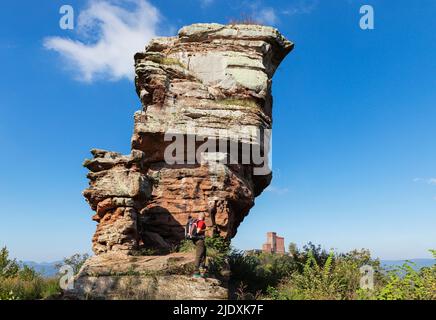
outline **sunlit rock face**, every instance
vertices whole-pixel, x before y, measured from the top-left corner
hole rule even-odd
[[[89,170],[90,187],[84,194],[96,214],[93,219],[99,223],[93,241],[93,248],[97,254],[109,251],[123,251],[130,252],[142,247],[168,250],[179,243],[184,237],[184,227],[190,217],[202,212],[208,212],[207,223],[211,231],[228,238],[234,237],[240,224],[254,204],[254,200],[271,182],[271,173],[268,166],[269,137],[272,126],[272,78],[280,63],[293,48],[293,44],[287,40],[274,28],[256,25],[195,24],[181,29],[177,36],[153,39],[143,51],[135,55],[136,90],[142,103],[142,109],[135,113],[131,155],[127,156],[100,150],[94,150],[94,159],[86,161],[85,165]]]
[[[215,278],[199,279],[193,279],[192,274],[194,267],[194,255],[187,253],[171,253],[166,255],[152,256],[138,256],[126,255],[118,251],[113,251],[91,257],[85,262],[79,273],[75,278],[74,286],[64,292],[64,299],[99,300],[219,300],[225,300],[229,298],[229,293],[224,280]]]
[[[130,252],[138,248],[139,233],[138,228],[138,218],[139,212],[151,196],[151,183],[145,172],[143,165],[144,153],[134,150],[130,156],[123,156],[117,153],[94,149],[92,153],[95,159],[85,161],[84,166],[91,171],[88,175],[89,183],[89,188],[84,191],[84,195],[91,207],[96,212],[92,219],[99,224],[93,238],[93,251],[98,254],[113,250],[118,251]]]

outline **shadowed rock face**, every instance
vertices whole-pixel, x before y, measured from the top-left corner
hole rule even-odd
[[[256,170],[267,166],[268,139],[264,135],[272,126],[272,112],[271,79],[279,64],[294,46],[274,28],[255,25],[194,24],[181,29],[176,37],[158,38],[151,41],[144,51],[135,55],[136,89],[143,108],[135,113],[131,155],[127,156],[100,150],[93,150],[94,159],[86,161],[84,165],[89,169],[90,187],[83,193],[96,214],[93,219],[99,223],[93,239],[93,249],[97,254],[109,251],[130,251],[143,247],[170,248],[184,238],[184,226],[190,217],[202,212],[209,212],[207,223],[213,231],[227,238],[234,237],[240,224],[254,204],[254,199],[270,184],[271,176],[270,170]],[[255,150],[265,158],[261,164],[253,155]],[[209,148],[203,148],[206,140]]]

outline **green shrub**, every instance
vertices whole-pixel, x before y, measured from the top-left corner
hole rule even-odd
[[[19,267],[20,266],[15,259],[10,259],[7,247],[0,250],[0,300],[25,300],[46,299],[60,294],[59,279],[55,278],[46,279],[32,268],[28,266]]]
[[[255,298],[262,294],[262,298],[283,300],[290,299],[358,299],[368,296],[368,292],[360,289],[360,281],[361,277],[360,266],[369,265],[375,269],[375,278],[378,285],[382,283],[383,276],[380,271],[380,264],[378,260],[372,260],[368,250],[354,251],[344,254],[329,253],[318,246],[310,243],[299,250],[294,244],[288,255],[262,253],[254,254],[245,254],[234,250],[229,256],[232,274],[231,283],[238,297],[247,297]]]
[[[153,256],[158,254],[159,253],[158,250],[151,248],[141,248],[137,250],[136,250],[131,253],[132,256]]]
[[[181,252],[191,252],[195,251],[195,246],[192,240],[183,240],[180,244],[178,248],[178,251]]]
[[[365,250],[357,251],[355,250],[345,254],[337,254],[331,253],[322,265],[317,262],[314,254],[310,253],[302,271],[296,269],[290,276],[283,279],[278,286],[270,286],[265,297],[269,299],[290,300],[342,300],[365,299],[394,300],[436,300],[436,265],[419,270],[409,262],[400,267],[388,272],[382,269],[378,260],[371,259],[369,251]],[[370,265],[374,271],[374,290],[359,288],[362,275],[359,268],[364,265]],[[436,252],[432,251],[436,257]]]
[[[295,271],[287,278],[275,289],[270,287],[268,291],[272,299],[299,300],[307,300],[320,299],[324,300],[343,299],[349,298],[350,294],[348,289],[359,285],[359,269],[351,264],[347,266],[340,261],[336,261],[333,251],[328,257],[323,266],[319,265],[313,255],[309,253],[307,261],[302,272]],[[348,278],[343,276],[348,273]]]
[[[9,259],[9,252],[6,247],[3,247],[0,251],[0,277],[4,278],[13,277],[17,275],[19,271],[19,265],[16,260],[17,259]]]
[[[387,277],[388,279],[387,283],[382,287],[378,289],[375,295],[375,298],[381,300],[436,300],[436,263],[431,267],[422,268],[421,270],[417,270],[416,266],[411,262],[407,262],[402,266],[394,269],[389,272]],[[436,250],[431,250],[435,259],[436,259]]]
[[[206,237],[205,241],[207,252],[207,256],[208,262],[209,272],[216,275],[219,275],[223,269],[226,269],[228,264],[228,257],[230,250],[230,242],[222,237],[217,235],[212,237]]]
[[[89,254],[75,254],[69,257],[65,258],[64,258],[62,263],[56,265],[56,268],[59,269],[64,265],[67,265],[72,267],[75,275],[76,274],[77,274],[87,259],[90,257]]]
[[[212,237],[206,237],[205,242],[207,253],[207,263],[211,274],[219,275],[222,270],[227,267],[228,261],[228,257],[230,250],[230,245],[229,241],[217,235]],[[191,240],[183,240],[180,244],[178,250],[180,252],[195,252],[195,243]]]
[[[254,296],[267,291],[268,287],[278,285],[282,279],[290,275],[291,272],[298,269],[298,264],[292,256],[266,253],[254,254],[246,254],[239,251],[233,250],[229,256],[229,262],[231,270],[231,282],[232,286],[240,289],[242,286],[246,292]]]
[[[60,294],[59,280],[56,278],[45,279],[41,276],[37,276],[31,280],[24,279],[17,277],[4,278],[0,280],[0,300],[28,300],[45,299]]]
[[[330,253],[324,249],[319,245],[316,245],[310,242],[303,246],[301,250],[294,246],[290,252],[291,255],[294,259],[297,264],[299,271],[302,272],[306,263],[309,259],[313,260],[318,265],[323,267],[330,255]]]

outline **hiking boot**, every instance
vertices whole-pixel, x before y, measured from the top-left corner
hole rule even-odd
[[[205,266],[200,268],[200,273],[203,278],[207,278],[208,276],[208,268]]]

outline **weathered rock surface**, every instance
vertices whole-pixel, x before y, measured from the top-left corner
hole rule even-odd
[[[88,259],[75,279],[74,289],[66,292],[66,296],[81,299],[148,299],[152,300],[173,299],[182,300],[195,299],[206,299],[211,300],[228,298],[228,292],[223,281],[214,278],[200,279],[193,279],[191,276],[193,269],[194,257],[193,253],[176,253],[163,256],[131,256],[117,252],[109,252]]]
[[[151,181],[143,171],[142,166],[143,152],[133,151],[130,156],[123,156],[119,154],[96,149],[92,151],[94,159],[85,161],[84,165],[91,171],[88,175],[90,182],[89,188],[84,191],[84,195],[96,213],[93,217],[94,221],[99,222],[93,238],[93,250],[97,254],[113,250],[119,250],[129,252],[138,248],[138,214],[143,205],[151,195]]]
[[[148,175],[156,181],[152,193],[152,199],[140,213],[147,218],[146,228],[160,234],[168,243],[176,243],[183,238],[183,226],[191,215],[210,210],[211,214],[209,222],[222,237],[233,238],[239,225],[254,204],[254,199],[270,184],[271,173],[255,174],[255,165],[248,150],[249,162],[242,163],[242,153],[246,145],[261,152],[267,152],[268,147],[262,139],[262,134],[272,126],[272,112],[271,79],[280,62],[292,50],[293,45],[274,28],[254,25],[198,24],[182,28],[177,37],[154,39],[143,53],[136,54],[135,59],[137,91],[144,108],[135,114],[135,125],[131,149],[143,151],[149,167]],[[178,156],[175,165],[168,162],[165,152],[172,141],[165,141],[165,134],[184,137],[182,159]],[[205,140],[218,147],[208,149],[202,160],[194,157],[195,151],[199,152],[199,144]],[[214,157],[235,160],[235,152],[231,153],[232,143],[238,159],[230,166],[228,162],[209,160]],[[188,138],[193,136],[197,142],[190,153]],[[219,149],[219,144],[225,144],[225,148]]]
[[[185,225],[189,217],[200,212],[210,212],[207,224],[221,236],[232,238],[236,233],[239,225],[254,204],[254,199],[270,184],[271,174],[268,168],[268,137],[263,135],[272,127],[272,111],[271,80],[275,71],[282,60],[293,48],[293,44],[287,40],[274,28],[255,25],[194,24],[181,29],[176,37],[158,38],[151,41],[144,51],[135,55],[136,89],[142,103],[142,110],[136,112],[131,155],[127,156],[102,150],[93,150],[94,159],[86,161],[84,165],[89,169],[90,187],[83,193],[96,213],[93,219],[99,223],[93,242],[94,251],[98,254],[113,250],[131,251],[141,247],[152,247],[167,249],[178,244],[183,237]],[[254,152],[260,154],[262,162],[255,161]],[[176,145],[173,140],[183,141]],[[267,169],[256,173],[262,167]]]
[[[93,257],[86,267],[93,270],[92,263],[100,263],[107,253],[120,252],[124,256],[145,248],[158,249],[162,252],[169,252],[184,238],[184,227],[189,218],[201,212],[208,212],[206,223],[211,232],[230,239],[235,236],[238,227],[254,204],[254,199],[269,185],[272,176],[268,164],[269,139],[272,126],[272,78],[280,63],[293,48],[293,44],[287,40],[274,28],[256,25],[195,24],[181,29],[176,37],[157,38],[151,41],[144,51],[135,55],[136,90],[142,104],[141,110],[135,113],[130,156],[102,150],[92,150],[93,159],[85,161],[84,166],[89,169],[90,186],[83,194],[96,214],[92,217],[98,224],[93,240],[93,251],[101,257]],[[96,292],[103,292],[104,288],[113,287],[119,289],[124,280],[112,283],[114,277],[100,274],[94,280],[90,274],[83,278],[85,267],[79,280],[84,278],[82,293],[92,282]],[[188,285],[189,281],[180,275],[166,275],[158,279],[159,294],[165,295],[163,287],[171,278],[175,286]],[[135,264],[131,260],[110,255],[113,263],[128,267]],[[141,260],[138,269],[151,270],[145,260]],[[141,280],[139,286],[145,287],[148,280]],[[199,292],[209,288],[209,283],[204,287],[198,288]],[[174,292],[171,297],[181,298]]]

